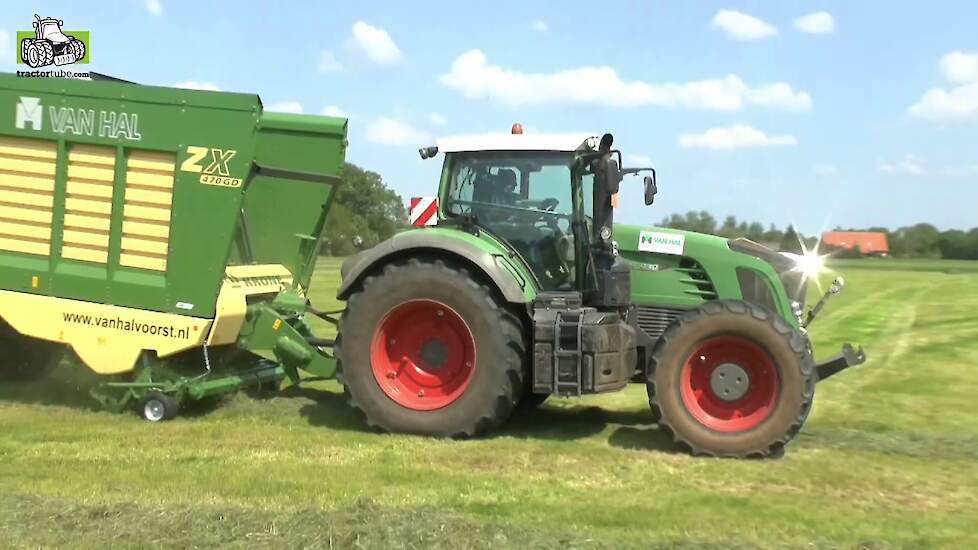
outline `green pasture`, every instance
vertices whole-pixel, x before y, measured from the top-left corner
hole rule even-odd
[[[829,548],[978,547],[978,263],[863,259],[832,264],[846,277],[847,290],[826,308],[811,330],[817,356],[832,354],[846,341],[864,344],[869,362],[819,385],[812,417],[781,459],[743,461],[695,458],[682,454],[650,421],[644,386],[632,386],[622,393],[582,399],[552,400],[536,413],[514,419],[500,433],[472,441],[449,441],[366,432],[344,404],[339,386],[324,381],[259,400],[242,393],[194,410],[167,424],[150,425],[135,416],[96,411],[84,393],[85,373],[62,372],[42,383],[0,386],[0,545],[17,547],[464,548],[782,547]],[[312,285],[312,302],[320,309],[336,308],[339,260],[322,259]]]

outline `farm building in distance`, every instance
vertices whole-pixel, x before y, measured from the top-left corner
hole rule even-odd
[[[822,234],[822,244],[831,247],[845,249],[855,249],[857,246],[859,250],[863,255],[870,255],[885,256],[889,254],[889,249],[886,234],[879,232],[835,231],[829,231]]]

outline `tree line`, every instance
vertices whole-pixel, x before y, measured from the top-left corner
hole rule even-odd
[[[340,172],[341,184],[336,192],[327,222],[323,253],[335,255],[347,255],[357,252],[352,239],[356,236],[362,237],[364,247],[373,246],[408,227],[408,218],[403,199],[385,183],[380,174],[346,162]],[[978,229],[941,231],[931,224],[922,223],[891,230],[883,227],[853,228],[835,227],[840,231],[872,231],[886,234],[891,256],[978,260]],[[661,221],[662,226],[731,238],[743,237],[787,251],[801,252],[799,235],[791,225],[782,230],[773,224],[765,225],[755,221],[738,220],[735,216],[726,216],[721,222],[707,211],[691,211],[684,214],[672,214]],[[801,237],[807,248],[812,249],[818,238],[818,234]],[[859,256],[859,250],[839,250],[834,253],[839,256]]]
[[[885,233],[891,256],[905,257],[957,259],[969,259],[978,260],[978,227],[967,230],[951,230],[941,231],[931,224],[921,223],[892,230],[884,227],[852,228],[835,227],[834,231],[864,231]],[[691,211],[684,214],[673,214],[662,221],[662,226],[732,238],[745,237],[754,241],[776,246],[781,250],[795,252],[800,250],[799,236],[790,224],[784,231],[771,224],[766,227],[762,223],[737,220],[736,216],[727,216],[722,223],[705,211]],[[858,250],[836,250],[836,256],[860,256]],[[802,238],[808,248],[813,247],[818,239],[818,234]]]

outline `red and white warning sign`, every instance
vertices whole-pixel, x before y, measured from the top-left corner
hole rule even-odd
[[[437,197],[413,197],[410,201],[410,211],[409,213],[411,224],[417,227],[436,225],[438,204]]]

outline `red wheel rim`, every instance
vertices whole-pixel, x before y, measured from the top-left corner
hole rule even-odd
[[[780,378],[774,363],[768,354],[755,343],[745,338],[736,336],[718,336],[703,341],[686,360],[681,373],[681,394],[684,405],[691,415],[704,426],[715,431],[729,433],[748,431],[761,423],[771,415],[775,407],[780,387]]]
[[[432,300],[411,300],[395,306],[383,318],[373,336],[370,353],[372,371],[379,386],[388,397],[405,408],[421,411],[434,410],[451,404],[462,395],[471,381],[476,362],[474,338],[467,324],[456,311],[440,302]]]

